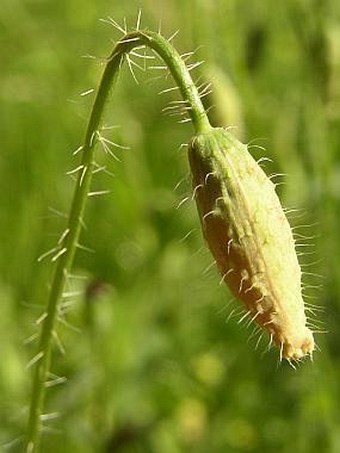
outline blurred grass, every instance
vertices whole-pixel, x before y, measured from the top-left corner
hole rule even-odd
[[[142,1],[143,24],[156,29],[160,18],[166,36],[181,28],[175,43],[183,53],[201,46],[196,57],[207,62],[196,74],[214,81],[215,91],[206,104],[215,106],[209,113],[215,124],[236,125],[235,133],[245,141],[266,147],[265,155],[273,159],[266,171],[288,174],[278,191],[285,205],[298,208],[301,214],[291,221],[295,225],[312,225],[297,231],[313,238],[314,254],[300,257],[303,264],[311,264],[306,271],[323,275],[321,288],[305,290],[325,311],[317,314],[329,334],[316,337],[321,350],[315,354],[315,363],[305,363],[295,372],[286,363],[277,368],[277,352],[264,353],[266,341],[255,351],[256,338],[233,318],[228,322],[230,296],[213,270],[203,273],[212,260],[203,244],[193,204],[174,209],[190,189],[185,151],[177,148],[193,134],[190,125],[178,125],[174,119],[159,114],[171,96],[156,96],[156,92],[169,87],[171,81],[149,80],[157,73],[137,74],[141,86],[137,86],[125,68],[107,113],[107,125],[120,124],[121,128],[108,131],[108,137],[133,148],[119,153],[122,163],[108,160],[98,148],[98,158],[115,176],[102,174],[94,179],[93,190],[110,189],[112,194],[89,201],[83,243],[96,253],[78,252],[74,272],[89,278],[75,282],[73,289],[80,291],[67,318],[77,330],[61,325],[59,334],[67,353],[55,351],[53,371],[69,381],[48,391],[47,411],[61,413],[60,418],[49,422],[42,451],[57,452],[286,452],[336,452],[340,451],[339,383],[339,351],[340,237],[339,233],[340,161],[340,5],[334,0],[326,2],[294,0],[278,3],[268,0],[170,1]],[[25,345],[23,340],[37,331],[34,322],[44,308],[51,269],[47,261],[37,264],[37,257],[53,246],[64,225],[64,218],[55,215],[55,211],[67,212],[72,194],[72,182],[64,173],[77,165],[72,153],[81,142],[92,99],[79,96],[85,90],[97,86],[102,68],[98,61],[80,58],[85,55],[107,56],[111,49],[110,39],[117,39],[117,32],[97,20],[108,15],[134,22],[140,4],[83,0],[51,2],[40,0],[2,0],[0,15],[1,60],[0,83],[1,150],[0,159],[0,230],[1,234],[0,277],[1,314],[0,321],[0,440],[2,445],[19,438],[9,451],[21,451],[20,439],[26,423],[31,377],[25,366],[34,353],[34,345]],[[306,274],[306,283],[319,286],[320,281]],[[254,157],[264,152],[254,147]],[[183,183],[173,190],[182,177]]]

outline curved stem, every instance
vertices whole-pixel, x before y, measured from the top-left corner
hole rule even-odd
[[[95,100],[88,124],[82,149],[82,159],[66,230],[56,252],[56,254],[52,260],[57,262],[50,291],[46,315],[42,327],[37,354],[33,360],[35,367],[27,436],[26,452],[33,453],[37,452],[44,404],[46,383],[50,367],[52,340],[58,312],[58,304],[61,299],[67,277],[70,270],[78,243],[82,223],[82,219],[87,197],[90,187],[93,169],[93,155],[96,142],[98,138],[98,130],[110,89],[114,84],[126,54],[136,47],[147,46],[157,52],[167,65],[189,107],[188,111],[193,123],[196,132],[201,133],[210,129],[211,127],[198,93],[190,75],[189,71],[181,57],[169,42],[159,34],[149,31],[135,31],[124,36],[116,45],[107,62]]]

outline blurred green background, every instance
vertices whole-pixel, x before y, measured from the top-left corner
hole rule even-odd
[[[1,142],[0,165],[0,223],[1,243],[0,266],[0,451],[21,452],[30,395],[31,371],[25,367],[35,353],[36,319],[43,313],[52,267],[48,260],[37,262],[37,257],[53,246],[66,224],[62,214],[69,210],[74,182],[65,173],[76,166],[79,156],[71,156],[81,143],[93,97],[80,94],[97,86],[103,68],[101,57],[107,56],[120,33],[98,19],[112,16],[122,24],[124,16],[131,28],[141,6],[143,25],[156,30],[161,22],[165,37],[180,29],[174,43],[181,53],[199,48],[195,57],[206,63],[195,71],[196,78],[213,81],[214,93],[206,99],[214,125],[236,125],[235,134],[242,140],[265,148],[252,147],[254,157],[268,156],[274,163],[265,165],[267,173],[287,173],[278,190],[284,205],[299,210],[290,220],[300,234],[313,237],[300,259],[308,273],[322,274],[322,280],[306,274],[306,295],[323,310],[315,314],[328,335],[318,335],[314,362],[305,362],[295,371],[286,363],[278,365],[278,351],[266,351],[268,340],[264,338],[255,351],[257,337],[251,338],[252,329],[237,324],[240,315],[227,319],[235,306],[226,287],[219,286],[217,272],[208,266],[213,262],[203,243],[193,202],[175,208],[190,191],[186,150],[178,147],[192,136],[192,127],[160,113],[170,100],[178,99],[173,92],[161,96],[156,93],[174,85],[154,70],[136,71],[139,87],[125,67],[108,108],[105,123],[121,127],[106,130],[105,137],[131,147],[131,151],[115,150],[122,162],[110,160],[98,146],[97,161],[109,170],[94,177],[93,190],[111,190],[110,194],[89,200],[81,243],[95,252],[78,251],[73,273],[82,276],[68,290],[77,294],[64,302],[67,322],[57,327],[62,344],[55,348],[52,372],[68,381],[48,389],[46,412],[61,415],[47,423],[42,446],[43,452],[158,452],[340,452],[339,380],[340,376],[339,324],[340,266],[339,202],[340,186],[340,3],[336,0],[321,1],[221,0],[142,1],[66,0],[1,0],[0,15],[0,122]],[[90,54],[99,58],[81,58]]]

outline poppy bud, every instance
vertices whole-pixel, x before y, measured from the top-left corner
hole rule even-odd
[[[301,288],[301,271],[296,254],[293,234],[275,190],[275,186],[249,153],[246,145],[242,144],[224,128],[213,128],[209,131],[198,135],[193,138],[189,147],[189,157],[195,197],[204,237],[215,259],[222,278],[236,297],[244,303],[246,310],[246,316],[255,321],[269,333],[270,337],[280,350],[280,358],[299,359],[307,354],[311,355],[314,349],[314,341],[312,331],[307,327]]]

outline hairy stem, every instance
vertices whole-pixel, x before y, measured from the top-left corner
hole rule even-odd
[[[109,92],[116,80],[121,66],[127,54],[136,47],[145,46],[152,48],[165,62],[176,82],[184,99],[188,105],[188,111],[196,132],[201,133],[210,129],[211,127],[197,90],[193,82],[188,69],[179,54],[168,41],[159,34],[149,31],[136,31],[127,34],[117,43],[107,62],[90,116],[82,149],[82,158],[66,231],[53,259],[56,263],[46,314],[42,327],[37,354],[34,359],[35,365],[26,447],[26,452],[35,453],[38,449],[45,395],[45,389],[50,367],[52,340],[58,313],[58,304],[62,296],[78,243],[82,222],[82,218],[91,182],[94,163],[93,158],[94,149],[98,138],[98,131]]]

